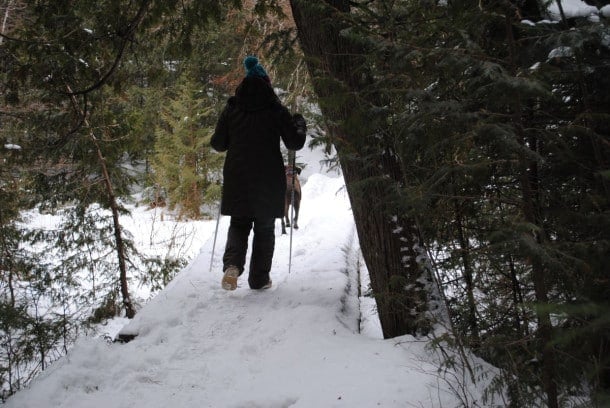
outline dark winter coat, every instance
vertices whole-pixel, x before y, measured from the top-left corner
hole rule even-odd
[[[291,114],[280,102],[269,83],[258,77],[246,77],[238,87],[235,96],[230,98],[219,118],[211,143],[212,147],[219,152],[227,151],[223,173],[224,177],[221,210],[223,215],[263,218],[279,218],[283,216],[286,185],[283,159],[280,148],[280,138],[289,150],[298,150],[303,147],[305,140],[305,131],[298,131]]]

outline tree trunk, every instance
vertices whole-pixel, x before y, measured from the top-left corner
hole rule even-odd
[[[113,217],[114,231],[117,255],[119,264],[120,278],[120,287],[127,318],[132,319],[135,315],[135,309],[129,295],[125,257],[125,246],[122,237],[122,228],[119,219],[119,209],[113,189],[111,181],[102,152],[95,136],[91,132],[91,136],[96,146],[98,158],[101,165],[108,194],[109,201]]]
[[[403,178],[395,155],[388,154],[389,146],[381,146],[375,154],[369,155],[371,140],[375,139],[375,130],[364,126],[347,126],[350,121],[366,122],[367,112],[358,102],[359,94],[367,84],[363,51],[339,33],[344,27],[341,15],[350,11],[349,0],[291,0],[292,13],[298,30],[298,35],[323,115],[329,124],[327,131],[337,151],[351,203],[362,251],[370,276],[384,337],[388,338],[408,334],[415,335],[427,331],[430,324],[427,316],[429,287],[431,276],[430,271],[421,262],[425,256],[420,244],[415,220],[397,214],[384,200],[389,191],[397,191],[396,186]],[[360,158],[366,155],[366,163]]]
[[[549,308],[548,291],[546,283],[547,270],[539,254],[535,254],[531,257],[532,267],[532,277],[537,305],[536,313],[538,322],[537,335],[541,344],[542,358],[542,382],[547,399],[548,408],[559,408],[558,393],[556,381],[556,370],[555,353],[552,345],[553,331]],[[532,225],[537,227],[537,231],[532,231],[536,245],[541,245],[545,239],[545,232],[539,215],[538,178],[537,163],[528,158],[524,152],[519,159],[520,183],[522,198],[522,208],[524,219]],[[516,129],[518,141],[524,150],[529,149],[536,150],[537,142],[534,136],[526,140],[522,119],[523,115],[523,109],[520,97],[517,96],[513,104],[513,125]],[[510,17],[506,17],[507,38],[510,48],[511,66],[513,75],[517,77],[516,60],[516,46]]]
[[[514,306],[514,327],[519,336],[526,337],[529,332],[529,318],[525,313],[521,316],[521,310],[523,310],[524,301],[520,282],[519,282],[513,258],[509,254],[509,267],[511,283],[512,295]]]
[[[4,15],[2,18],[2,22],[0,28],[0,34],[6,35],[7,34],[7,30],[9,18],[11,12],[14,4],[14,0],[7,0],[4,9]],[[3,43],[4,37],[0,36],[0,45],[4,44]]]
[[[72,92],[71,88],[67,85],[68,91],[71,95],[71,99],[75,109],[78,109],[83,118],[85,126],[89,127],[89,136],[95,147],[108,195],[109,204],[112,213],[117,256],[119,265],[120,279],[120,287],[127,318],[133,318],[135,315],[135,309],[129,295],[125,257],[125,246],[122,237],[122,228],[120,224],[119,213],[119,207],[117,202],[109,172],[108,171],[105,158],[102,152],[97,138],[93,132],[83,110],[78,108],[78,103],[75,96]]]
[[[463,266],[464,274],[464,279],[466,286],[467,303],[468,307],[467,322],[472,340],[469,342],[474,346],[478,346],[480,342],[476,305],[474,281],[474,273],[470,256],[470,245],[467,237],[464,231],[463,213],[458,200],[454,198],[455,216],[455,220],[457,231],[457,236],[460,247],[459,251]]]

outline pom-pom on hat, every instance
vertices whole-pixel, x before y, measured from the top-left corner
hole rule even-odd
[[[247,71],[248,71],[255,67],[259,62],[258,58],[254,56],[247,56],[244,60],[244,65]]]
[[[253,56],[247,56],[244,60],[244,64],[246,71],[246,77],[250,77],[255,76],[260,77],[264,79],[270,83],[270,80],[268,75],[264,68],[260,65],[257,57]]]

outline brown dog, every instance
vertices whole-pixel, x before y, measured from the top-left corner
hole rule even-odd
[[[287,186],[285,198],[284,215],[281,222],[282,228],[282,234],[286,234],[286,227],[290,227],[290,212],[289,214],[290,207],[293,197],[293,187],[294,189],[294,198],[293,207],[294,213],[293,224],[293,228],[298,229],[298,217],[301,199],[301,185],[298,176],[302,170],[298,167],[293,168],[290,164],[285,169]]]

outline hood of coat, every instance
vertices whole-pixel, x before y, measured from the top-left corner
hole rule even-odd
[[[250,111],[255,111],[267,108],[274,104],[280,102],[272,87],[266,80],[260,77],[251,76],[243,79],[239,86],[237,88],[235,94],[235,102],[241,110]]]

